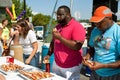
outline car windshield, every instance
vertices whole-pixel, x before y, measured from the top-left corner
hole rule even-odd
[[[34,30],[39,31],[43,30],[43,28],[41,27],[35,27]]]

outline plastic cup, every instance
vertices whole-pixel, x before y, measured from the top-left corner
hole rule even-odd
[[[14,58],[12,57],[7,57],[6,60],[7,63],[14,63]]]

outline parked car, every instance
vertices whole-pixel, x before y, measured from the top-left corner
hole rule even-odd
[[[44,28],[43,26],[36,26],[35,25],[34,30],[36,34],[37,39],[39,40],[43,40]]]

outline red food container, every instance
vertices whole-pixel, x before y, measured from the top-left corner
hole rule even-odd
[[[6,60],[7,63],[14,63],[14,58],[12,57],[7,57]]]
[[[45,66],[46,64],[46,72],[50,72],[50,63],[46,63]]]

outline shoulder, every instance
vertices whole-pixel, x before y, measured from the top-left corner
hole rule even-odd
[[[29,30],[29,33],[34,33],[34,31],[33,30]]]
[[[36,33],[32,30],[30,30],[29,29],[28,34],[32,34],[31,35]]]
[[[74,19],[73,18],[71,22],[72,24],[71,25],[75,27],[73,28],[77,27],[75,28],[84,28],[84,26],[80,23],[82,22],[77,21]]]
[[[120,26],[116,23],[115,23],[112,25],[116,27],[114,28],[120,29]]]
[[[119,33],[120,34],[119,30],[120,32],[120,26],[116,23],[115,22],[112,26],[112,29],[110,29],[115,31],[113,32],[118,34]]]

